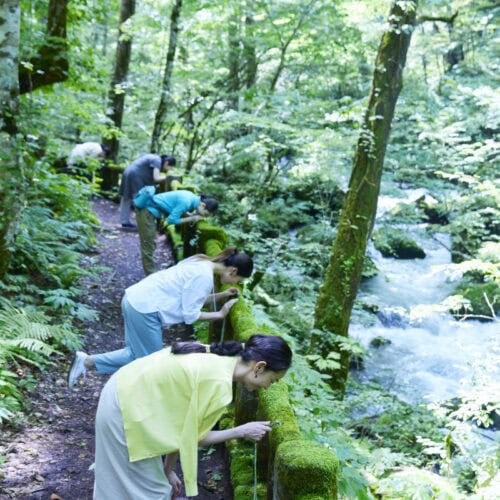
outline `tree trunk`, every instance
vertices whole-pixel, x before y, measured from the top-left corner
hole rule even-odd
[[[315,328],[346,337],[354,301],[360,284],[366,247],[375,219],[384,158],[395,107],[402,85],[402,77],[415,20],[417,1],[405,2],[397,1],[392,5],[389,17],[389,26],[382,36],[377,55],[373,80],[363,126],[358,140],[349,187],[344,204],[336,238],[333,244],[326,275],[317,300],[315,312]],[[315,334],[312,338],[312,347],[320,351],[325,358],[331,351],[339,352],[341,356],[341,369],[327,371],[332,377],[330,383],[343,396],[348,372],[349,354],[344,350],[340,350],[338,342],[326,335]]]
[[[160,102],[156,114],[152,137],[151,150],[152,153],[160,153],[160,140],[165,119],[167,113],[170,96],[171,80],[177,46],[177,40],[179,29],[179,19],[182,6],[182,0],[175,0],[171,13],[170,22],[170,30],[169,43],[164,74]]]
[[[130,35],[127,31],[125,24],[135,13],[135,0],[121,0],[119,36],[118,38],[114,71],[110,89],[108,96],[108,111],[107,115],[116,130],[112,137],[103,139],[103,143],[111,149],[109,157],[115,162],[119,151],[119,138],[117,134],[121,130],[123,118],[124,105],[126,93],[126,84],[131,54],[132,40]],[[118,185],[118,177],[119,173],[117,170],[104,167],[101,169],[102,185],[102,190],[110,190]]]
[[[17,209],[22,199],[21,193],[25,184],[20,160],[19,151],[16,144],[18,132],[17,121],[19,97],[18,61],[20,33],[20,0],[4,0],[0,6],[0,67],[4,70],[0,71],[0,280],[4,278],[8,270],[11,256],[11,245],[13,230]]]
[[[229,71],[227,87],[228,85],[228,97],[227,101],[229,109],[238,110],[238,96],[240,88],[239,67],[240,52],[239,31],[239,14],[236,9],[231,15],[228,26],[228,41],[229,45],[228,50],[228,67]]]
[[[256,53],[256,45],[253,30],[254,20],[252,15],[245,15],[245,36],[243,40],[243,55],[245,72],[244,70],[244,83],[246,88],[250,88],[254,86],[257,79],[258,63]]]
[[[67,13],[67,0],[50,0],[48,10],[47,32],[45,42],[38,50],[36,55],[30,59],[29,65],[18,65],[19,77],[19,92],[23,94],[44,86],[67,80],[69,67],[67,49],[66,29]]]

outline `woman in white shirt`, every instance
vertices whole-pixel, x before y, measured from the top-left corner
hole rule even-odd
[[[127,289],[121,303],[125,327],[125,348],[96,355],[89,355],[80,351],[76,351],[68,376],[68,387],[73,387],[79,377],[85,374],[87,369],[96,369],[99,374],[111,374],[131,361],[162,349],[162,328],[180,323],[191,324],[198,320],[211,321],[225,318],[238,299],[234,298],[226,302],[219,311],[201,312],[203,306],[223,299],[238,295],[239,291],[235,287],[219,293],[214,293],[214,276],[220,276],[220,284],[235,284],[250,276],[253,269],[253,262],[250,256],[231,247],[212,258],[199,254],[184,260],[172,267],[150,275]]]

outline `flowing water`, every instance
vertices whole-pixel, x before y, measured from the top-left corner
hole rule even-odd
[[[458,278],[450,270],[449,236],[442,234],[429,236],[421,227],[407,229],[425,250],[427,256],[423,259],[403,260],[384,258],[372,246],[368,249],[379,270],[380,274],[362,285],[358,298],[377,304],[380,308],[376,325],[368,328],[358,324],[351,324],[350,335],[360,340],[367,350],[364,370],[357,373],[356,377],[362,381],[377,380],[384,387],[401,399],[411,403],[422,401],[444,401],[458,396],[488,379],[492,381],[500,380],[500,370],[497,362],[500,351],[500,329],[498,322],[458,321],[445,311],[436,311],[436,306],[452,293]],[[371,340],[380,336],[391,342],[378,348],[370,347]],[[382,197],[379,207],[390,207],[394,200]]]

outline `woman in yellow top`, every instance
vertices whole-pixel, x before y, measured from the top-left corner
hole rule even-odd
[[[240,382],[250,391],[268,387],[284,376],[291,363],[292,355],[291,349],[281,337],[255,334],[244,344],[233,341],[206,346],[198,343],[176,343],[172,347],[136,360],[120,369],[109,380],[102,391],[96,415],[96,442],[94,500],[118,499],[123,500],[167,500],[180,493],[181,481],[173,470],[179,454],[185,483],[186,495],[197,496],[197,452],[199,444],[205,446],[236,438],[247,438],[259,440],[271,429],[268,421],[252,422],[230,429],[219,431],[211,430],[222,414],[226,405],[231,403],[233,382]],[[164,465],[161,455],[167,455]]]

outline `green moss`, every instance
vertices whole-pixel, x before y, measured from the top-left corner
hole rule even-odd
[[[497,300],[500,295],[500,287],[498,283],[492,281],[484,283],[479,283],[465,276],[464,279],[453,292],[457,295],[461,295],[470,302],[471,310],[467,311],[463,310],[452,312],[459,317],[464,314],[478,315],[492,318],[492,313],[484,297],[486,295],[496,315],[498,315],[500,311],[500,302]]]
[[[411,238],[402,230],[387,227],[383,227],[373,234],[373,239],[375,247],[386,257],[393,257],[402,259],[425,258],[426,255],[424,250]]]
[[[287,386],[285,382],[281,381],[279,383],[273,384],[268,390],[259,392],[259,412],[266,420],[275,421],[279,421],[282,423],[273,429],[269,436],[270,445],[272,455],[282,442],[289,440],[296,440],[301,438],[300,432],[296,418],[290,405]]]
[[[337,489],[336,480],[338,468],[338,461],[331,451],[316,443],[304,440],[295,440],[282,443],[278,448],[275,459],[275,472],[278,483],[279,498],[305,499],[310,498],[337,499]]]
[[[215,256],[228,246],[228,238],[224,230],[221,228],[209,225],[205,222],[201,222],[197,224],[198,234],[198,247],[201,252],[211,256]]]
[[[254,498],[253,486],[239,486],[234,489],[234,497],[233,495],[234,500],[250,500]],[[262,483],[257,483],[257,499],[263,500],[267,498],[267,490],[266,485]]]

